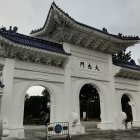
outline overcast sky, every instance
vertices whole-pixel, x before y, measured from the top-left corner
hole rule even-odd
[[[136,35],[140,36],[140,0],[55,0],[55,3],[63,10],[76,20],[85,24],[92,26],[96,28],[101,29],[105,26],[107,28],[109,32],[115,34],[122,33],[125,35]],[[18,32],[29,35],[29,34],[32,29],[36,29],[42,27],[46,19],[50,6],[53,1],[54,0],[0,0],[0,27],[3,26],[9,28],[10,24],[12,26],[17,26],[19,30],[18,31]],[[138,58],[140,58],[140,44],[135,46],[134,46],[128,49],[132,51],[132,58],[133,58],[137,61]]]

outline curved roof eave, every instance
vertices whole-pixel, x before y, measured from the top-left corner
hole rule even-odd
[[[61,44],[56,43],[48,41],[41,39],[36,38],[21,34],[17,33],[13,33],[12,31],[2,31],[2,29],[0,29],[0,39],[3,40],[5,41],[3,42],[7,42],[12,45],[16,45],[23,48],[33,50],[33,49],[37,51],[37,50],[41,52],[46,52],[54,54],[61,56],[67,56],[71,54],[69,54],[63,49],[63,45]]]
[[[86,25],[82,23],[78,22],[71,17],[61,9],[53,2],[51,6],[46,20],[45,23],[42,28],[32,31],[31,32],[30,34],[33,36],[37,36],[43,32],[44,32],[50,27],[47,27],[47,23],[49,22],[49,19],[52,14],[53,10],[56,9],[54,10],[61,14],[74,25],[74,23],[77,27],[78,26],[82,28],[85,28],[85,30],[90,30],[90,32],[93,31],[93,32],[97,32],[99,35],[108,37],[109,39],[110,37],[121,41],[122,42],[127,42],[131,41],[132,43],[134,40],[134,43],[138,43],[140,42],[140,38],[137,36],[131,37],[133,36],[123,36],[122,34],[116,35],[108,33],[106,29],[103,31],[90,26]]]

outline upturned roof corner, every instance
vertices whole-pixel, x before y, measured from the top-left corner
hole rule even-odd
[[[47,18],[43,27],[39,29],[35,30],[31,32],[31,36],[33,36],[39,38],[44,38],[42,39],[50,40],[54,42],[61,43],[65,42],[68,43],[75,45],[81,46],[86,48],[91,49],[105,53],[113,54],[127,48],[128,47],[135,45],[135,44],[140,42],[140,38],[137,36],[131,37],[133,36],[125,36],[120,33],[118,35],[110,34],[106,28],[104,28],[101,30],[97,29],[92,27],[76,21],[76,20],[71,17],[61,9],[53,2],[50,8]]]

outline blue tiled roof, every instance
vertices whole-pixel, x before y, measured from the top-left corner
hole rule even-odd
[[[118,61],[114,62],[116,61],[113,62],[114,65],[122,67],[131,69],[140,71],[140,66],[133,64],[129,63],[131,62],[126,63],[122,62],[116,62]]]
[[[0,36],[1,36],[9,40],[14,43],[20,44],[21,45],[25,45],[27,47],[31,47],[40,49],[49,51],[57,53],[60,53],[66,55],[70,55],[64,51],[63,46],[64,45],[48,41],[41,39],[39,39],[25,35],[17,33],[13,31],[5,30],[7,29],[0,28]]]

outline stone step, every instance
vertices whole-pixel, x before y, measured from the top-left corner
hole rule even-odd
[[[17,138],[11,137],[2,137],[0,140],[19,140]]]

